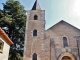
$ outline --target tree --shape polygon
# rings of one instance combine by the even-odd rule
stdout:
[[[21,5],[19,1],[9,0],[7,0],[6,3],[3,3],[3,10],[0,10],[0,26],[6,33],[13,42],[15,44],[11,45],[9,57],[9,60],[22,60],[23,52],[24,48],[23,50],[24,45],[23,47],[24,43],[24,35],[25,27],[26,15],[26,11],[25,11],[23,6]]]

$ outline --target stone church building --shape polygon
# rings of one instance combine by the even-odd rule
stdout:
[[[59,22],[53,26],[46,30],[45,29],[45,21],[46,23],[45,18],[45,10],[41,10],[41,9],[37,1],[38,0],[36,0],[31,10],[27,11],[27,18],[26,23],[25,38],[24,53],[24,55],[23,60],[80,60],[80,31],[79,29],[64,21],[63,20]]]

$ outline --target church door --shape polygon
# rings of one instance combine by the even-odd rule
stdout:
[[[67,56],[65,56],[61,59],[64,60],[71,60],[71,58]]]

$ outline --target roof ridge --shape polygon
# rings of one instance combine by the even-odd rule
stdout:
[[[60,22],[64,22],[77,29],[80,30],[80,29],[67,22],[63,20],[60,21],[54,25],[47,29],[46,31],[53,27],[54,26],[60,23]]]

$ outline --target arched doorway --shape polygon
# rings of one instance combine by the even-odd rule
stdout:
[[[71,58],[67,56],[65,56],[61,59],[64,60],[71,60]]]
[[[75,59],[74,55],[68,52],[65,52],[61,54],[60,55],[58,60],[75,60]]]

